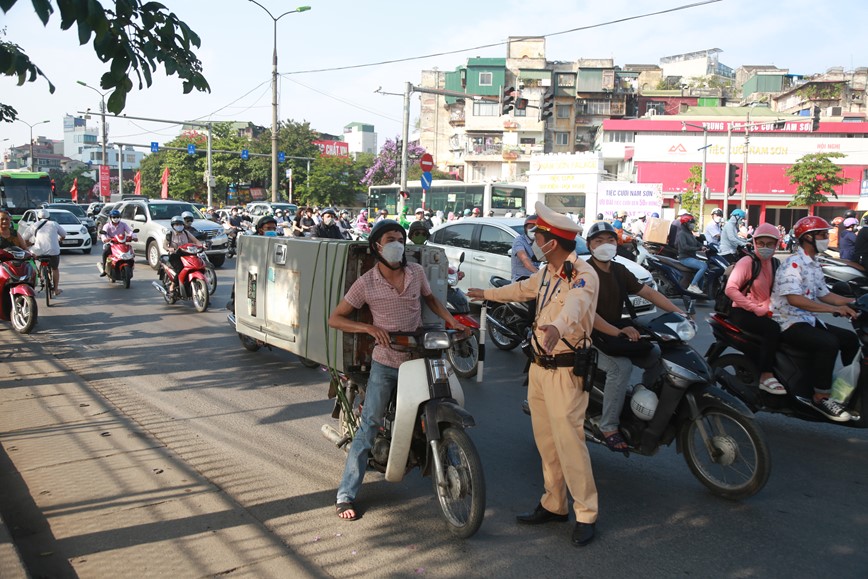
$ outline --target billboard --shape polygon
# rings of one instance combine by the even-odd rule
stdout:
[[[624,182],[600,182],[598,188],[596,213],[601,213],[608,218],[616,211],[623,210],[629,215],[636,215],[642,213],[648,215],[654,212],[660,212],[663,202],[662,183],[647,184]]]
[[[348,143],[342,141],[322,140],[312,141],[320,150],[321,156],[328,156],[349,157],[349,149]]]

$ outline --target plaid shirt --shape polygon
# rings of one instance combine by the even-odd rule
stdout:
[[[431,295],[431,290],[422,265],[410,263],[404,268],[404,289],[400,293],[385,279],[376,266],[357,279],[345,296],[346,301],[358,310],[365,304],[369,306],[375,326],[388,332],[401,331],[405,332],[415,330],[421,326],[422,320],[421,315],[422,307],[420,297]],[[409,353],[395,351],[387,346],[375,345],[372,356],[373,360],[395,369],[410,358]]]

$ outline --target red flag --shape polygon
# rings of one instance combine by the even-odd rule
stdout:
[[[141,192],[141,172],[139,171],[138,170],[134,178],[135,188],[135,194],[140,196]]]
[[[161,191],[161,199],[168,199],[168,187],[169,173],[169,169],[170,168],[166,167],[162,175],[161,182],[162,186]]]
[[[77,202],[78,198],[78,194],[77,177],[76,177],[70,190],[71,196],[73,202]]]

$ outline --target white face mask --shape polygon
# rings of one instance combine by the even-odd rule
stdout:
[[[816,239],[815,244],[818,252],[820,253],[824,252],[828,249],[829,245],[829,239]]]
[[[184,231],[185,228],[184,225],[174,225],[173,228],[176,232],[180,232]]]
[[[386,261],[393,264],[401,262],[405,249],[405,245],[399,241],[393,241],[381,246],[381,257]]]
[[[546,257],[547,253],[539,246],[535,240],[532,245],[532,250],[537,261],[546,261]]]
[[[617,244],[607,243],[603,243],[592,250],[591,251],[593,257],[598,260],[603,262],[607,262],[611,260],[615,257],[617,250]]]
[[[722,216],[716,215],[715,216],[714,214],[713,219],[715,223],[719,223],[723,221],[723,220]]]

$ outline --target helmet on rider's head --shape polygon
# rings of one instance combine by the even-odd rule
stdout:
[[[858,220],[854,217],[847,217],[843,222],[843,227],[848,228],[856,226],[858,224]]]
[[[586,241],[589,242],[597,236],[603,233],[609,233],[614,236],[617,241],[617,233],[613,225],[605,221],[598,221],[591,225],[586,236]]]
[[[808,216],[798,220],[794,226],[794,234],[797,239],[801,240],[804,235],[820,231],[826,231],[831,228],[830,224],[823,218],[816,216]]]
[[[654,218],[659,218],[660,216],[658,212],[652,212],[651,217]]]
[[[256,228],[257,232],[260,232],[267,223],[273,223],[276,227],[277,222],[274,216],[270,215],[264,215],[257,221]]]
[[[530,214],[525,218],[525,222],[524,223],[525,227],[529,225],[533,225],[535,226],[537,222],[537,215],[535,214]]]
[[[426,238],[429,237],[430,233],[427,227],[423,221],[413,221],[410,225],[407,235],[409,238],[413,238],[416,235],[422,235],[424,234]]]
[[[753,239],[756,239],[760,237],[770,237],[776,240],[780,240],[781,236],[780,232],[777,227],[771,224],[767,223],[762,223],[755,229],[753,235]]]
[[[176,215],[171,218],[170,223],[173,226],[178,224],[183,225],[184,223],[183,219],[180,215]]]
[[[406,265],[406,254],[402,255],[399,268],[394,267],[381,256],[381,252],[376,247],[379,243],[380,239],[387,233],[392,231],[401,233],[402,237],[402,242],[406,244],[407,234],[406,230],[397,221],[390,219],[383,219],[376,223],[372,229],[368,238],[370,250],[377,260],[383,263],[391,269],[397,269]]]
[[[616,229],[621,229],[623,228],[623,224],[621,220],[617,219],[615,219],[612,223],[613,228]]]
[[[855,210],[849,209],[844,213],[843,217],[846,219],[849,218],[855,218],[857,214]]]
[[[468,208],[464,210],[463,215],[466,216],[470,216],[472,212],[473,211],[469,208]]]
[[[109,218],[114,221],[115,220],[120,219],[121,215],[120,211],[115,209],[116,210],[111,210],[109,213]]]
[[[743,210],[739,209],[736,209],[731,212],[730,217],[736,217],[737,219],[741,219],[745,218],[746,214]]]
[[[679,217],[679,220],[682,225],[687,224],[692,222],[696,222],[694,216],[689,213],[685,213]]]
[[[37,211],[36,216],[39,219],[49,219],[50,217],[50,213],[46,208],[45,210],[44,208]]]
[[[723,216],[723,210],[720,208],[715,208],[711,213],[712,216],[716,215],[721,216]]]
[[[843,223],[844,219],[844,217],[838,216],[831,221],[831,225],[836,226],[837,226]]]
[[[181,215],[181,216],[184,221],[189,220],[191,221],[195,219],[191,211],[184,211]]]

